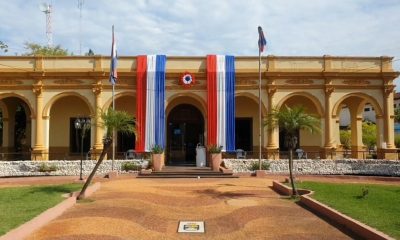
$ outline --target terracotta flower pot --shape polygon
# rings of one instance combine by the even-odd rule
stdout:
[[[222,154],[220,153],[212,153],[211,156],[211,164],[212,170],[218,172],[220,171],[219,168],[221,164],[222,160]]]
[[[154,170],[157,171],[161,171],[164,165],[164,154],[152,154],[152,158]]]

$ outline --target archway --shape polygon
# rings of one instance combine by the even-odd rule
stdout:
[[[63,94],[55,97],[51,102],[51,104],[47,105],[45,109],[49,111],[49,121],[48,128],[49,136],[46,144],[49,148],[49,159],[62,159],[66,158],[73,159],[79,159],[80,157],[81,150],[85,153],[89,151],[91,144],[91,130],[95,129],[90,129],[84,134],[83,143],[83,150],[81,148],[82,134],[79,129],[75,129],[74,123],[76,119],[81,117],[90,118],[92,114],[90,107],[82,96],[74,94]]]
[[[351,157],[360,159],[365,158],[377,158],[374,149],[379,148],[386,144],[383,141],[383,133],[382,110],[378,102],[370,96],[363,93],[352,93],[344,96],[336,103],[333,109],[333,117],[336,117],[336,141],[340,144],[338,147],[338,154],[343,154],[343,157]]]
[[[259,144],[259,116],[258,101],[257,97],[250,94],[237,94],[235,97],[236,106],[235,113],[235,145],[236,149],[242,149],[246,151],[250,155],[255,151],[257,151]],[[262,116],[266,116],[266,110],[264,106],[262,106]]]
[[[195,165],[196,149],[197,144],[204,144],[204,117],[198,108],[190,104],[179,104],[172,108],[168,115],[167,122],[167,146],[166,153],[168,165]]]
[[[115,109],[119,111],[123,111],[128,113],[129,115],[134,116],[136,115],[136,100],[135,95],[134,95],[130,93],[126,93],[124,94],[120,94],[116,96],[115,101]],[[116,147],[117,157],[124,157],[124,155],[128,150],[132,150],[135,149],[135,134],[127,134],[119,132],[118,131],[117,136]]]
[[[314,96],[307,93],[300,92],[291,94],[286,97],[279,102],[278,107],[280,109],[285,106],[291,107],[300,106],[304,108],[307,113],[312,115],[317,118],[321,119],[324,114],[322,108],[320,101]],[[323,139],[321,134],[313,134],[306,131],[300,130],[298,133],[298,144],[297,148],[300,148],[307,152],[308,157],[318,157],[319,155],[320,149],[323,143]],[[284,143],[286,132],[280,128],[279,135],[279,147],[280,151],[286,151],[288,150]],[[320,124],[321,127],[321,121]]]
[[[31,109],[28,103],[24,99],[17,96],[10,95],[0,100],[0,144],[2,152],[6,152],[8,154],[3,155],[4,160],[23,160],[30,159],[31,135],[32,128],[31,123]]]

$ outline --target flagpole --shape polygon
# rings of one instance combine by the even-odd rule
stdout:
[[[113,133],[112,150],[112,171],[114,170],[114,166],[115,152],[115,140],[116,142],[115,135],[115,129],[113,129]],[[113,84],[112,87],[112,108],[114,112],[115,110],[115,101],[114,97],[115,93],[115,84]]]
[[[116,142],[115,134],[115,130],[113,127],[113,133],[112,140],[113,138],[112,145],[112,171],[114,171],[114,167],[115,153],[115,140]],[[115,79],[113,79],[112,90],[112,108],[114,112],[115,110],[115,97],[114,99],[115,93]],[[113,51],[111,55],[113,56],[111,56],[113,59],[114,52],[115,51],[114,47],[114,25],[112,25],[112,36],[113,42],[112,51]],[[112,59],[111,59],[112,62],[114,60]],[[116,67],[115,65],[114,67]],[[113,68],[112,70],[114,70]],[[114,75],[113,77],[115,77]]]
[[[263,52],[264,48],[266,45],[266,40],[263,32],[261,26],[258,26],[259,39],[258,43],[259,55],[259,90],[258,94],[259,100],[259,113],[258,111],[259,117],[259,170],[262,170],[262,166],[261,162],[262,152],[261,153],[262,147],[262,136],[261,138],[262,130],[262,125],[261,108],[262,104],[261,93],[261,54]]]
[[[261,114],[261,104],[262,106],[261,97],[261,52],[259,48],[259,89],[258,93],[259,101],[259,170],[262,170],[261,161],[261,139],[262,141],[261,134],[262,124],[261,119],[262,121]]]

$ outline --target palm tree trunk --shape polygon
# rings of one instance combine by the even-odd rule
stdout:
[[[289,150],[289,169],[290,179],[292,190],[292,196],[297,196],[297,191],[295,187],[293,176],[293,150],[291,147]]]
[[[81,190],[81,191],[78,196],[77,199],[78,200],[85,198],[85,193],[87,188],[91,183],[94,176],[97,171],[97,170],[103,161],[103,160],[109,149],[112,143],[112,140],[107,141],[105,140],[103,145],[103,149],[99,158],[99,159],[96,164]]]

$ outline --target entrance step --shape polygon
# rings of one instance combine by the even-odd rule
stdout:
[[[215,172],[210,169],[211,168],[205,167],[198,168],[196,167],[178,167],[174,166],[174,167],[167,166],[161,171],[157,172],[153,172],[150,174],[141,174],[136,177],[139,178],[238,178],[238,176],[234,176],[233,173],[229,173]]]

